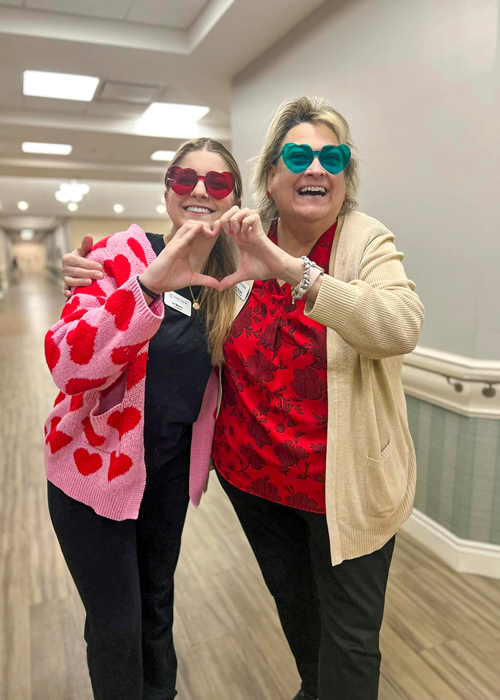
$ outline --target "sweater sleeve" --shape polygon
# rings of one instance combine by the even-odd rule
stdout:
[[[160,297],[148,307],[135,275],[131,277],[118,287],[114,276],[105,272],[104,278],[85,288],[78,288],[63,309],[62,317],[48,332],[45,339],[45,350],[46,360],[54,380],[59,389],[67,394],[75,394],[94,389],[103,389],[112,384],[124,370],[127,365],[158,330],[165,311]],[[99,252],[92,250],[87,257],[102,262]]]
[[[315,304],[306,303],[305,314],[335,331],[361,355],[374,360],[409,353],[417,344],[424,317],[424,308],[415,291],[415,284],[407,279],[402,263],[403,255],[395,249],[393,234],[387,231],[369,242],[362,256],[359,272],[359,279],[346,283],[325,274]]]

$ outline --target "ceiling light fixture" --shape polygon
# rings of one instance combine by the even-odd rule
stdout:
[[[164,214],[166,213],[166,209],[165,205],[161,204],[156,207],[157,214]]]
[[[77,211],[79,207],[77,206],[79,205],[74,202],[70,202],[67,206],[68,210],[72,212],[76,212]]]
[[[136,131],[141,134],[146,135],[165,136],[172,136],[177,137],[181,134],[191,135],[192,129],[196,122],[198,121],[210,111],[210,107],[204,106],[163,103],[152,103],[146,110],[136,123]]]
[[[20,238],[23,240],[32,240],[34,237],[35,232],[34,229],[21,229],[20,234]]]
[[[73,202],[73,203],[82,201],[83,196],[87,194],[91,188],[86,184],[81,184],[73,180],[71,183],[62,183],[59,190],[55,193],[55,197],[59,202],[64,203]]]
[[[69,155],[72,151],[72,145],[32,142],[22,142],[22,151],[26,153],[46,154],[63,155]]]
[[[28,209],[29,208],[29,204],[25,201],[19,201],[17,205],[20,210],[24,211]]]
[[[56,73],[39,71],[24,71],[23,76],[23,95],[30,96],[90,102],[93,98],[100,81],[98,77],[60,73]]]
[[[123,213],[124,209],[123,205],[121,204],[116,204],[113,207],[113,211],[114,209],[115,213],[119,214]]]
[[[175,155],[175,151],[159,150],[150,155],[151,160],[158,161],[170,162]]]

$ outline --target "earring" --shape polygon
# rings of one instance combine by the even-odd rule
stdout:
[[[266,193],[268,199],[271,199],[271,194],[269,190],[267,190]]]

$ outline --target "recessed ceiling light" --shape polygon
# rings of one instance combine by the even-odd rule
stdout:
[[[23,76],[23,94],[27,96],[33,96],[60,99],[90,102],[93,98],[100,80],[98,77],[59,73],[36,71],[24,71]]]
[[[23,240],[32,240],[34,236],[35,232],[34,229],[21,229],[20,234],[20,238]]]
[[[55,198],[60,202],[64,203],[71,202],[81,202],[84,195],[88,194],[90,187],[86,184],[81,184],[73,180],[71,183],[61,183],[60,188],[55,194]]]
[[[68,210],[72,212],[73,212],[77,211],[79,207],[77,206],[79,205],[74,202],[70,202],[67,206]]]
[[[28,209],[29,208],[29,204],[25,201],[19,201],[17,205],[20,210],[24,211]]]
[[[69,155],[72,150],[72,146],[64,144],[57,144],[33,142],[24,142],[22,145],[22,151],[26,153],[46,154]]]
[[[122,213],[124,210],[124,209],[123,205],[119,204],[115,204],[113,207],[113,210],[118,214]]]
[[[157,213],[161,214],[165,214],[166,213],[166,209],[165,205],[159,204],[156,208]]]
[[[174,151],[167,151],[159,150],[150,155],[151,160],[160,161],[170,162],[173,158],[176,152]]]
[[[179,130],[188,128],[204,116],[210,111],[209,107],[203,106],[162,103],[152,103],[138,120],[136,124],[136,132],[146,135],[168,136],[170,134],[178,134]]]

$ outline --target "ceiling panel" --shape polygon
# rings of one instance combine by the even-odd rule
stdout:
[[[23,5],[23,0],[0,0],[0,5],[6,6],[17,7],[22,7]]]
[[[160,2],[157,0],[134,0],[131,8],[127,15],[127,21],[142,23],[179,29],[188,29],[205,6],[208,5],[208,0],[170,0],[167,2]]]
[[[75,0],[25,0],[25,7],[29,9],[46,11],[88,17],[94,17],[120,20],[125,19],[131,0],[107,0],[104,2],[101,0],[80,0],[76,3]]]
[[[77,101],[26,96],[22,96],[23,108],[30,110],[38,110],[52,112],[76,113],[83,114],[88,103]]]

